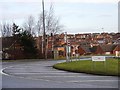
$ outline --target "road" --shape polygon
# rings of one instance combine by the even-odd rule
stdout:
[[[25,61],[17,62],[3,62],[2,64],[3,72],[5,73],[2,73],[2,88],[118,88],[118,77],[112,76],[102,76],[94,75],[79,73],[74,73],[65,71],[57,70],[53,68],[52,67],[53,64],[58,63],[63,61],[65,60],[59,61],[48,60],[46,61],[35,61],[23,62]]]

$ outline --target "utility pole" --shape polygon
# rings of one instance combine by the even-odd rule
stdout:
[[[42,4],[43,14],[43,40],[44,38],[43,50],[44,54],[43,52],[44,56],[44,58],[47,59],[47,57],[46,54],[47,56],[46,52],[47,54],[46,49],[46,38],[45,25],[45,20],[44,7],[44,0],[42,0]]]
[[[69,50],[68,46],[67,33],[68,32],[65,32],[65,36],[66,46],[66,62],[70,61],[69,60],[69,59],[68,52],[69,54],[68,48]]]

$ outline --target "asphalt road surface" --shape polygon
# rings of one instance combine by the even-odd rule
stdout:
[[[118,88],[118,77],[112,76],[102,76],[94,75],[79,73],[74,73],[65,71],[57,70],[53,68],[52,67],[53,64],[58,63],[63,61],[64,60],[60,61],[46,60],[48,61],[35,61],[23,62],[25,61],[17,62],[3,62],[2,64],[3,72],[5,73],[2,73],[2,88]]]

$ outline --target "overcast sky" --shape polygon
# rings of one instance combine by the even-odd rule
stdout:
[[[48,9],[51,2],[54,4],[55,15],[60,18],[60,23],[65,26],[65,31],[67,31],[69,33],[82,33],[105,32],[118,32],[118,0],[45,0],[45,7],[46,11]],[[27,20],[28,16],[33,15],[36,19],[42,10],[42,8],[40,0],[2,0],[4,1],[0,1],[0,21],[1,23],[6,21],[7,22],[15,22],[20,25],[22,25],[25,20],[26,18]]]

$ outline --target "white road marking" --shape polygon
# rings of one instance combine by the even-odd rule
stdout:
[[[118,84],[118,80],[82,80],[80,81],[68,81],[66,82],[71,82],[75,83],[80,82],[97,82],[95,81],[100,82],[104,82],[102,81],[107,82],[117,82]]]
[[[94,77],[112,77],[112,76],[80,76],[80,74],[79,73],[69,73],[69,72],[65,72],[64,70],[63,72],[60,71],[60,72],[57,71],[57,72],[55,71],[50,72],[50,71],[44,71],[44,72],[42,71],[42,72],[26,72],[24,73],[24,72],[16,72],[16,73],[11,73],[11,74],[8,74],[3,72],[5,69],[9,69],[10,70],[10,68],[15,69],[15,66],[9,66],[9,67],[5,67],[5,68],[1,69],[1,72],[3,75],[6,75],[6,76],[15,76],[15,77],[19,77],[19,78],[32,79],[32,80],[45,80],[45,81],[51,81],[46,79],[37,79],[35,78],[34,79],[30,77],[24,77],[24,76],[15,76],[16,74],[32,74],[33,76],[34,74],[39,74],[40,75],[40,74],[42,75],[42,74],[44,75],[44,74],[51,74],[52,75],[54,74],[54,75],[70,75],[70,76],[40,76],[40,77],[93,77],[94,78]],[[75,82],[93,82],[94,81],[95,82],[95,81],[99,81],[100,83],[101,81],[106,81],[107,82],[107,81],[109,82],[109,81],[118,81],[118,80],[81,80],[81,81],[66,81],[66,82],[74,82],[75,83]],[[26,66],[26,67],[29,67],[29,66]],[[76,75],[79,75],[79,76],[76,76]],[[22,68],[25,69],[25,68]],[[75,75],[75,76],[72,76]],[[12,75],[12,74],[14,74]],[[23,64],[24,65],[24,64]],[[19,65],[18,65],[19,66]],[[21,67],[21,66],[20,66]],[[15,75],[14,75],[15,74]]]
[[[17,76],[9,74],[3,72],[4,70],[10,67],[12,67],[14,66],[10,66],[8,67],[4,67],[6,68],[1,69],[1,74],[6,75],[4,76],[15,77],[24,79],[37,80],[41,80],[46,81],[50,81],[52,80],[42,79],[38,79],[34,78],[34,79],[30,77],[27,77]],[[62,82],[57,81],[60,83]]]
[[[71,73],[53,73],[55,72],[51,73],[53,72],[49,73],[45,73],[37,72],[38,73],[34,72],[11,72],[14,74],[52,74],[56,75],[54,74],[59,75],[67,75],[65,74],[69,75],[73,74],[71,75],[77,75],[79,74]]]
[[[4,70],[8,68],[12,67],[14,66],[10,66],[8,67],[2,68],[0,72],[2,74],[7,76],[11,76],[8,74],[3,72]]]

